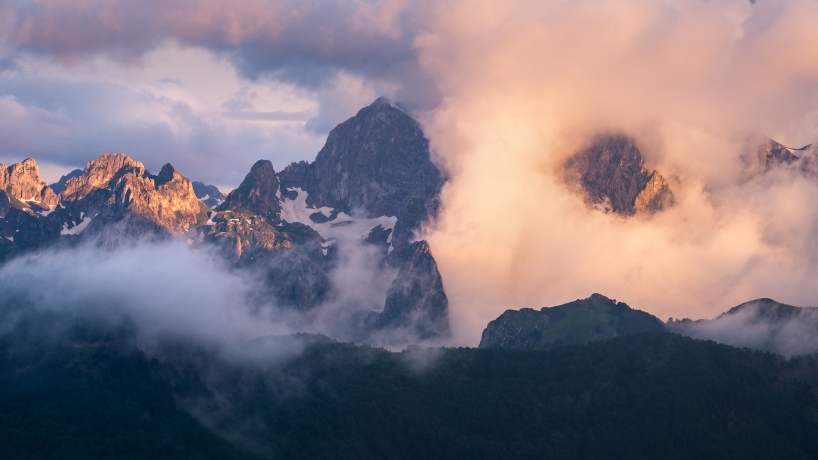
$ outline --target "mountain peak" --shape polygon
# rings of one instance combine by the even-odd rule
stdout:
[[[260,169],[268,170],[272,170],[274,173],[274,167],[271,161],[269,160],[261,159],[263,160],[258,160],[251,168],[251,172]]]
[[[544,349],[563,344],[581,343],[594,340],[606,339],[627,333],[644,331],[661,332],[665,330],[663,323],[657,318],[645,312],[633,309],[626,304],[596,293],[587,298],[552,307],[544,307],[538,311],[530,308],[524,308],[520,310],[508,310],[496,319],[488,324],[481,337],[480,348],[500,347],[505,348],[534,349]]]
[[[253,166],[239,186],[228,194],[223,203],[219,206],[219,210],[227,210],[239,208],[243,208],[263,216],[272,222],[277,222],[281,208],[278,198],[278,193],[280,184],[272,163],[268,160],[259,160]]]
[[[622,134],[598,135],[591,144],[568,159],[565,166],[570,175],[576,176],[576,180],[587,196],[587,201],[593,205],[602,206],[615,213],[629,215],[642,211],[653,212],[658,211],[673,204],[673,195],[665,178],[657,171],[649,172],[644,165],[643,157],[633,138]]]
[[[85,168],[80,176],[70,179],[66,183],[61,193],[62,200],[75,201],[83,199],[96,189],[110,189],[115,181],[127,171],[144,171],[144,165],[140,162],[134,160],[122,153],[107,153],[87,163]]]
[[[7,167],[0,165],[0,188],[8,192],[11,197],[24,201],[34,201],[44,205],[56,205],[59,200],[56,195],[46,183],[42,181],[38,166],[35,160],[31,157]]]

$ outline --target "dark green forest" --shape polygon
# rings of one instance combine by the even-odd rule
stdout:
[[[312,336],[292,337],[305,347],[298,353],[269,360],[229,360],[216,351],[175,343],[152,349],[149,358],[125,332],[49,340],[34,347],[29,340],[0,340],[0,456],[5,459],[306,458],[461,458],[465,459],[526,458],[594,459],[599,458],[818,458],[818,407],[815,396],[815,357],[785,359],[769,353],[739,349],[667,333],[631,333],[610,340],[543,350],[474,349],[411,349],[399,353]]]

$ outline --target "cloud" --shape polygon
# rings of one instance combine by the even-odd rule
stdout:
[[[519,1],[485,4],[450,2],[431,11],[424,32],[415,39],[419,61],[444,95],[440,106],[421,117],[433,148],[452,179],[443,192],[443,214],[428,236],[450,298],[454,329],[464,344],[476,344],[486,323],[508,308],[551,306],[600,292],[660,316],[711,317],[750,298],[769,297],[796,305],[807,305],[816,297],[818,209],[810,198],[818,194],[818,180],[791,168],[746,183],[741,180],[741,156],[754,146],[747,140],[759,132],[797,147],[818,139],[818,65],[807,43],[818,42],[818,5],[811,1],[761,2],[635,1]],[[635,136],[649,167],[671,179],[678,205],[657,215],[627,218],[588,209],[558,173],[564,160],[600,131],[620,131]]]
[[[35,3],[18,1],[4,7],[4,17],[8,18],[1,29],[6,56],[25,52],[52,56],[68,64],[99,54],[127,62],[138,62],[143,54],[166,41],[173,40],[187,46],[204,47],[228,55],[237,68],[251,79],[275,71],[279,78],[315,88],[340,69],[373,76],[395,75],[406,70],[405,63],[414,61],[413,37],[414,17],[405,13],[411,3],[404,0],[363,1],[349,0],[317,1],[243,0],[227,3],[211,0],[188,0],[177,2],[150,0],[136,4],[123,0],[103,2],[92,1],[79,4],[60,0],[42,0]]]
[[[0,138],[0,157],[7,163],[33,157],[39,162],[82,168],[87,161],[109,152],[123,152],[144,163],[150,171],[157,172],[165,162],[171,162],[190,179],[236,186],[254,162],[261,158],[271,159],[280,168],[293,161],[302,160],[307,151],[315,154],[323,143],[323,138],[303,130],[307,115],[295,112],[268,113],[255,111],[223,113],[204,104],[184,87],[172,82],[161,82],[155,86],[122,84],[113,82],[20,76],[0,78]],[[272,130],[249,123],[235,123],[233,120],[275,120],[283,122]]]
[[[818,311],[814,308],[804,308],[790,315],[765,314],[758,303],[752,303],[735,313],[722,315],[711,321],[690,321],[670,322],[670,328],[675,331],[696,338],[710,340],[734,346],[766,350],[786,356],[814,354],[818,351]]]
[[[260,321],[246,304],[247,294],[252,287],[241,277],[226,270],[223,262],[205,252],[194,252],[183,242],[174,241],[160,244],[145,242],[108,251],[89,245],[14,259],[0,268],[0,284],[2,288],[4,327],[12,328],[13,309],[20,308],[37,312],[51,312],[64,315],[68,318],[103,319],[115,325],[127,319],[133,321],[143,343],[155,341],[160,338],[182,338],[198,345],[218,344],[223,347],[234,347],[240,342],[267,335],[286,333],[288,329],[273,321]]]

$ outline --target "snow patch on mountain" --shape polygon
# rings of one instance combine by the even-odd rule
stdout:
[[[335,218],[324,223],[317,223],[311,220],[310,216],[318,212],[330,218],[334,209],[326,206],[318,208],[308,206],[306,202],[309,194],[300,188],[288,188],[288,190],[297,192],[297,196],[294,200],[286,199],[280,201],[281,211],[278,216],[285,222],[304,224],[314,229],[326,240],[343,239],[365,239],[374,228],[380,226],[385,230],[393,230],[397,220],[397,216],[383,216],[371,218],[362,218],[350,216],[343,212],[338,213]],[[387,241],[391,244],[391,233]]]
[[[68,224],[66,223],[63,224],[63,228],[60,233],[63,235],[77,235],[81,233],[87,226],[91,222],[92,218],[85,216],[87,217],[82,217],[80,222],[75,226],[71,228],[68,228]]]

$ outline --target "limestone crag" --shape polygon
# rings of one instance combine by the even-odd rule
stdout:
[[[569,158],[565,165],[568,172],[569,180],[578,182],[589,203],[595,206],[601,206],[607,210],[624,215],[631,215],[637,212],[656,212],[672,205],[674,200],[672,192],[665,178],[657,171],[649,172],[645,166],[641,153],[632,138],[622,135],[603,135],[596,138],[588,147]]]
[[[86,218],[99,217],[92,225],[94,229],[101,230],[105,222],[125,220],[142,224],[145,230],[159,230],[175,233],[183,232],[206,220],[206,214],[195,195],[190,181],[169,164],[165,164],[156,176],[150,174],[141,162],[135,161],[123,154],[106,154],[88,163],[82,174],[67,181],[61,195],[61,201],[66,210],[60,211],[58,215],[65,217],[67,229],[77,225]]]
[[[212,212],[207,223],[199,228],[200,239],[210,242],[216,243],[220,246],[228,249],[230,258],[237,264],[243,257],[250,257],[255,253],[291,249],[294,244],[292,238],[279,231],[261,216],[255,215],[244,210],[232,210],[228,211]]]
[[[673,202],[673,196],[668,183],[661,175],[658,171],[653,171],[649,177],[648,182],[636,198],[634,204],[634,212],[647,212],[651,213],[659,211]]]
[[[489,347],[532,349],[548,348],[549,343],[543,333],[551,327],[551,321],[548,315],[530,308],[523,308],[518,311],[508,310],[490,323],[482,333],[480,346],[484,348]]]
[[[108,153],[88,162],[81,175],[67,180],[65,185],[60,195],[62,200],[70,202],[80,201],[88,197],[92,192],[104,189],[109,191],[114,188],[119,178],[126,174],[142,173],[146,170],[142,163],[134,160],[122,153]]]
[[[58,195],[62,192],[66,182],[70,179],[75,177],[79,177],[84,171],[80,169],[76,169],[64,175],[56,182],[49,185],[54,192]]]
[[[56,205],[59,201],[57,196],[46,183],[42,181],[37,164],[33,159],[29,158],[19,163],[16,163],[7,168],[0,164],[0,188],[8,193],[10,197],[25,202],[35,202],[48,209],[48,207]]]

